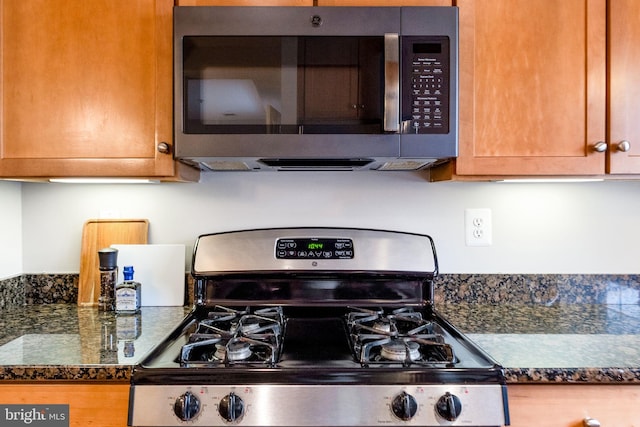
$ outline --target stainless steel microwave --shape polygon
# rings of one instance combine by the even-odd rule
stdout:
[[[458,123],[458,11],[456,7],[193,7],[183,6],[174,8],[174,76],[175,158],[204,170],[418,170],[457,157]]]

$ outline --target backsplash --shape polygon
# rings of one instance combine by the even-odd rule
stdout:
[[[435,281],[435,304],[461,303],[553,305],[560,304],[640,304],[640,275],[609,275],[591,274],[587,275],[559,274],[440,274]],[[76,303],[78,294],[78,274],[26,274],[0,281],[0,308],[11,305],[24,305],[62,303]],[[185,300],[188,306],[193,303],[193,285],[191,277],[187,274],[185,278]]]
[[[28,305],[62,303],[77,303],[79,274],[26,274],[0,281],[0,309],[6,306],[13,305]],[[190,305],[193,301],[193,283],[190,275],[185,275],[185,299]]]
[[[539,304],[548,306],[558,304],[640,304],[640,275],[559,274],[442,274],[437,277],[435,284],[435,303],[462,303],[507,304]]]

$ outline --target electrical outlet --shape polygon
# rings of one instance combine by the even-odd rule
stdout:
[[[487,208],[470,208],[465,210],[465,241],[467,246],[490,246],[492,243],[492,219],[491,210]]]

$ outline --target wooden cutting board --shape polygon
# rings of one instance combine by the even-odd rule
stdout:
[[[78,305],[87,306],[97,306],[100,289],[100,279],[98,249],[107,248],[114,244],[147,244],[149,220],[143,219],[91,219],[86,221],[83,227],[81,249],[81,254],[78,291]]]

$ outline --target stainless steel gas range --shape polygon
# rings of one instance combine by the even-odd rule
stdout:
[[[195,280],[195,303],[192,312],[133,369],[128,424],[134,426],[448,426],[495,427],[509,424],[505,379],[501,367],[433,308],[433,279],[437,273],[437,259],[433,240],[427,235],[378,230],[347,228],[272,228],[208,234],[198,237],[193,255],[192,274]]]

